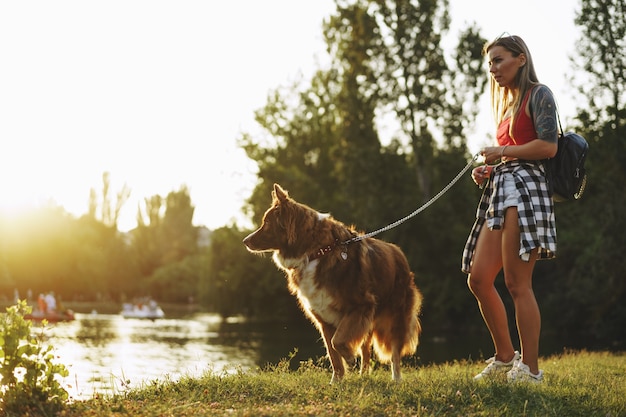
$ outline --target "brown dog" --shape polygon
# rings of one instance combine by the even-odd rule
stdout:
[[[331,383],[342,378],[345,373],[344,361],[353,366],[359,353],[361,357],[361,374],[368,370],[373,344],[377,357],[383,362],[391,361],[392,379],[398,382],[401,377],[400,366],[401,356],[413,354],[416,350],[421,330],[419,316],[423,297],[414,284],[414,276],[402,251],[395,245],[372,238],[344,243],[358,234],[342,223],[293,200],[279,185],[275,184],[270,208],[265,212],[261,227],[242,241],[251,252],[274,252],[273,261],[287,273],[289,291],[297,297],[304,312],[317,327],[322,335],[333,369]]]

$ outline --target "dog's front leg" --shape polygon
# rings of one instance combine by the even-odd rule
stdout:
[[[319,325],[324,341],[325,345],[333,370],[333,374],[330,383],[331,384],[342,379],[345,374],[345,368],[343,360],[341,356],[333,346],[331,342],[336,331],[335,327],[317,318],[319,323]]]

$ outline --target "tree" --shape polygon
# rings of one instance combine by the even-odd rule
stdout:
[[[259,183],[248,200],[246,211],[258,224],[271,200],[270,194],[274,182],[278,182],[287,189],[297,193],[303,201],[321,208],[330,208],[336,192],[337,180],[335,175],[336,151],[339,121],[334,100],[337,88],[332,73],[319,71],[314,75],[309,88],[297,84],[283,88],[278,88],[270,94],[266,106],[256,112],[256,121],[263,128],[265,136],[261,137],[244,134],[239,138],[238,143],[246,152],[249,158],[255,161],[258,167],[257,175]]]
[[[204,268],[204,259],[198,255],[192,255],[178,261],[167,262],[162,266],[156,269],[152,275],[142,283],[140,288],[141,292],[159,300],[178,303],[188,303],[194,299],[198,293],[199,284],[202,279],[205,279]]]
[[[166,198],[156,195],[146,199],[144,211],[138,211],[138,227],[131,232],[131,245],[140,273],[145,280],[141,286],[144,292],[149,291],[149,278],[159,270],[157,279],[162,287],[168,286],[164,281],[170,281],[174,282],[180,278],[179,272],[185,265],[165,270],[173,273],[170,275],[166,274],[162,268],[172,264],[180,263],[188,257],[198,254],[198,230],[192,223],[194,210],[187,187],[183,186],[179,191],[170,192]]]
[[[435,161],[438,147],[437,140],[447,146],[465,147],[462,139],[464,130],[477,111],[476,103],[486,84],[486,75],[481,68],[482,62],[481,49],[484,41],[473,27],[461,33],[455,59],[456,67],[448,63],[444,49],[441,44],[450,24],[447,0],[436,1],[402,0],[338,0],[338,16],[329,21],[326,38],[333,39],[351,36],[363,43],[364,55],[367,59],[357,56],[368,67],[359,80],[365,97],[373,97],[375,109],[386,114],[390,109],[395,116],[401,132],[400,141],[407,140],[412,152],[412,164],[422,196],[421,202],[428,200],[433,194],[433,176],[439,166]],[[335,41],[338,58],[342,58],[341,50],[348,58],[353,56],[354,46]],[[361,17],[358,11],[370,18]]]
[[[137,216],[137,228],[130,232],[133,254],[140,272],[143,277],[149,277],[161,264],[160,232],[163,214],[164,210],[163,205],[163,199],[160,195],[156,195],[144,199],[144,209],[139,208]]]
[[[626,98],[626,0],[582,0],[580,10],[577,14],[575,22],[582,28],[583,36],[577,41],[577,49],[580,59],[572,59],[574,66],[583,70],[589,77],[589,81],[578,86],[579,93],[584,97],[589,97],[588,103],[589,115],[600,112],[602,116],[600,120],[608,118],[617,129],[623,129],[623,121],[626,111],[624,105]],[[624,150],[624,141],[620,141]]]
[[[102,176],[102,180],[103,184],[101,194],[102,199],[99,202],[98,194],[94,188],[90,189],[88,216],[94,219],[101,221],[104,225],[117,229],[117,225],[121,209],[130,196],[131,191],[125,184],[117,194],[114,201],[111,196],[110,173],[104,172]]]
[[[192,204],[188,188],[184,186],[178,191],[169,193],[166,199],[166,207],[162,224],[162,233],[164,248],[162,263],[178,262],[191,255],[197,253],[197,247],[198,235],[197,228],[192,225],[195,208]]]
[[[580,202],[557,205],[558,257],[546,274],[552,286],[548,288],[549,306],[546,311],[560,330],[574,332],[584,329],[586,338],[591,335],[609,343],[624,342],[626,283],[624,279],[626,259],[623,255],[626,248],[623,232],[626,228],[626,219],[623,213],[626,197],[621,191],[626,173],[625,119],[626,99],[626,74],[624,70],[626,63],[626,12],[624,0],[583,0],[575,22],[582,27],[582,36],[577,45],[577,51],[581,58],[573,61],[582,63],[588,81],[583,92],[581,85],[576,102],[581,103],[578,118],[580,132],[591,143],[586,165],[588,177],[587,188]],[[563,304],[576,307],[564,310]]]
[[[72,298],[99,299],[117,299],[124,294],[133,290],[138,276],[136,265],[128,248],[128,244],[124,236],[115,229],[95,220],[89,216],[84,216],[73,222],[71,237],[72,245],[68,252],[71,271],[61,288],[67,294],[71,294]]]
[[[335,153],[336,163],[333,171],[337,182],[335,189],[339,198],[341,210],[335,213],[346,222],[358,224],[365,228],[375,227],[380,221],[380,202],[382,162],[381,145],[375,124],[375,113],[379,100],[375,82],[377,63],[373,51],[379,48],[380,39],[376,34],[376,21],[366,10],[357,4],[337,7],[337,15],[331,17],[325,26],[325,36],[333,59],[332,71],[336,79],[338,89],[334,99],[337,118],[342,121],[337,127],[337,139],[335,143]]]

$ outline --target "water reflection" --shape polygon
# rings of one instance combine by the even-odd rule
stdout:
[[[89,317],[86,317],[74,322],[79,324],[79,326],[74,337],[78,341],[88,346],[100,346],[105,345],[117,338],[117,333],[111,324],[111,320],[107,320]]]

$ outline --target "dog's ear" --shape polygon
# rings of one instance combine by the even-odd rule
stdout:
[[[296,219],[297,213],[294,207],[289,200],[288,192],[283,189],[279,184],[274,184],[274,188],[272,194],[274,204],[276,204],[280,211],[279,220],[280,224],[285,230],[288,245],[291,245],[295,243],[297,239],[297,221]]]
[[[274,185],[273,196],[281,202],[283,202],[287,200],[289,196],[288,195],[287,191],[284,190],[279,184],[275,183]]]
[[[298,218],[297,220],[298,213],[296,209],[293,204],[287,203],[282,205],[281,206],[281,217],[283,221],[283,225],[285,229],[285,234],[287,238],[287,242],[290,246],[296,243],[298,238]]]

